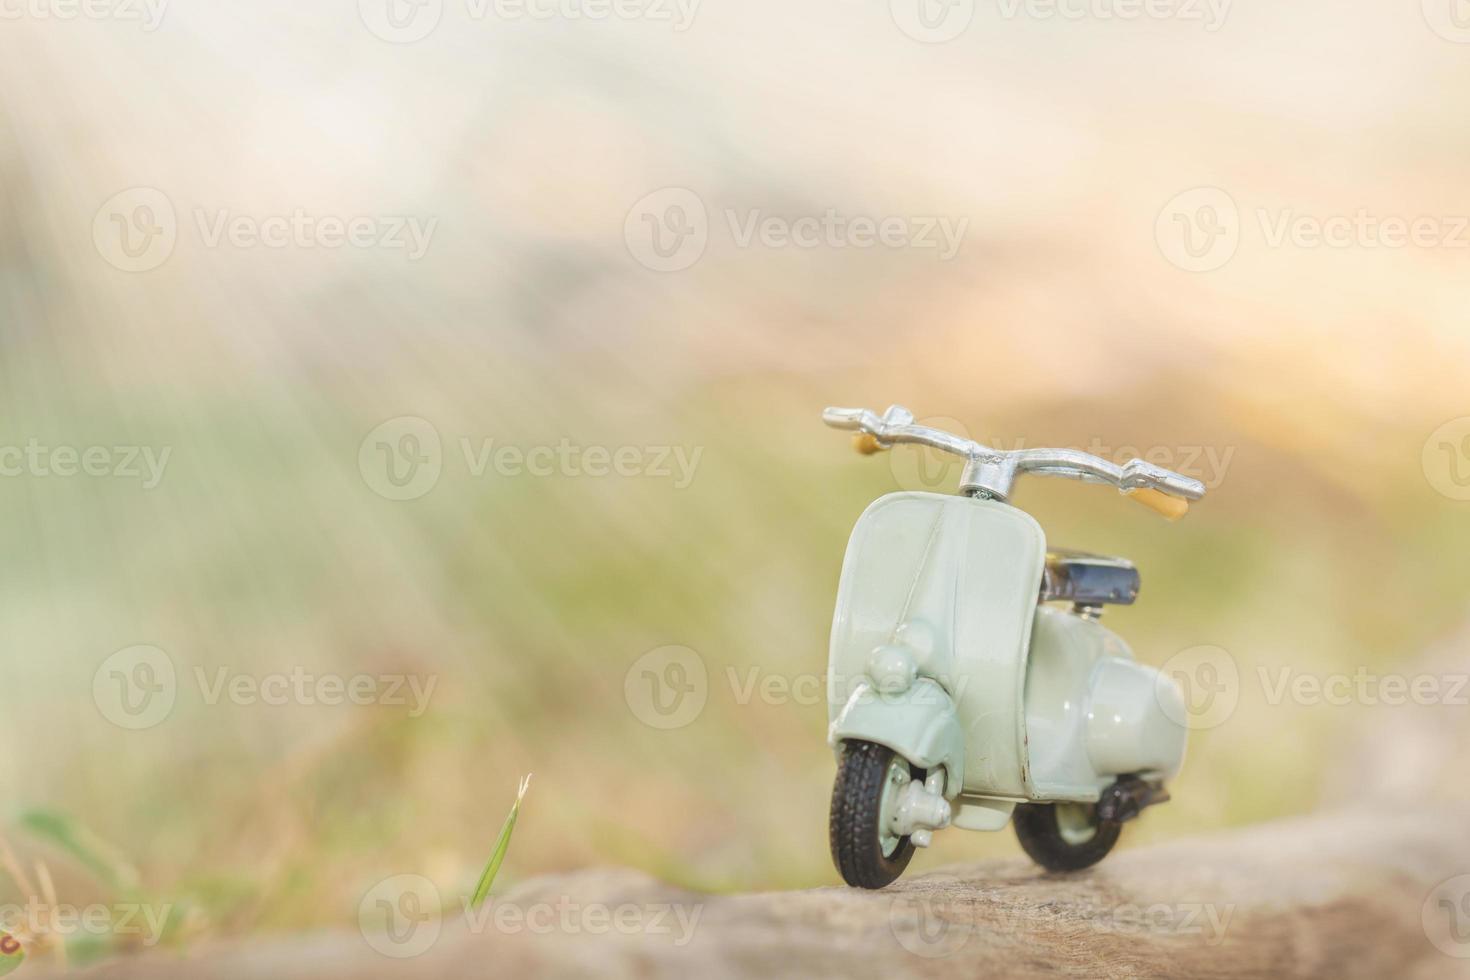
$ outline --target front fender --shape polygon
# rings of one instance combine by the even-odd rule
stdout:
[[[863,740],[883,745],[895,751],[914,765],[927,770],[942,766],[946,771],[944,795],[952,799],[961,791],[964,769],[964,740],[953,698],[931,678],[919,678],[906,691],[896,695],[883,695],[867,682],[859,683],[830,727],[828,741],[837,751],[846,740]]]

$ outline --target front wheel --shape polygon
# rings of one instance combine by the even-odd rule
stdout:
[[[1066,803],[1044,804],[1023,804],[1016,806],[1013,818],[1016,833],[1023,850],[1037,863],[1049,871],[1076,871],[1092,866],[1103,859],[1115,845],[1121,833],[1121,822],[1100,820],[1097,816],[1095,804]]]
[[[844,742],[832,798],[829,829],[833,860],[843,879],[850,886],[871,889],[882,888],[898,878],[911,860],[915,848],[909,837],[896,837],[890,828],[900,792],[916,775],[906,760],[888,748],[870,742],[854,740]]]

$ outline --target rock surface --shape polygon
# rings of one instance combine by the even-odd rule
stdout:
[[[210,950],[186,960],[151,957],[108,964],[91,975],[156,980],[437,977],[935,977],[1063,974],[1092,977],[1470,976],[1470,939],[1453,931],[1469,924],[1458,891],[1435,892],[1441,882],[1470,870],[1470,840],[1463,810],[1449,807],[1417,812],[1336,812],[1117,854],[1080,875],[1048,875],[1022,860],[958,866],[906,880],[878,893],[832,888],[786,893],[710,896],[681,891],[632,871],[586,871],[531,880],[498,900],[483,918],[446,920],[436,932],[432,921],[373,946],[359,934],[329,934]]]

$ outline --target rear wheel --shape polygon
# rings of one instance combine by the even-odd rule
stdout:
[[[905,760],[890,749],[870,742],[854,740],[844,743],[832,797],[829,830],[833,860],[845,882],[851,886],[872,889],[882,888],[898,878],[911,860],[915,848],[909,837],[897,837],[889,829],[900,792],[917,775]]]
[[[1116,844],[1121,832],[1121,822],[1099,820],[1095,804],[1056,803],[1052,804],[1019,804],[1012,817],[1016,833],[1023,849],[1038,864],[1050,871],[1076,871],[1092,866],[1104,858]]]

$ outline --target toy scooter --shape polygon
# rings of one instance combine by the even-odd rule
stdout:
[[[911,412],[894,405],[881,417],[866,409],[826,409],[826,424],[853,432],[856,449],[866,455],[906,442],[964,458],[958,496],[909,491],[889,494],[870,504],[853,531],[843,564],[831,639],[829,673],[829,741],[839,759],[829,821],[834,862],[848,885],[877,889],[894,881],[935,831],[949,826],[994,832],[1013,822],[1022,848],[1049,871],[1079,870],[1100,861],[1115,845],[1123,823],[1168,797],[1163,784],[1181,769],[1186,737],[1184,699],[1171,678],[1135,661],[1125,642],[1098,622],[1105,604],[1132,604],[1139,590],[1139,574],[1127,560],[1049,549],[1036,520],[1007,503],[1017,476],[1027,473],[1109,484],[1174,521],[1206,492],[1202,483],[1136,459],[1123,466],[1068,448],[1001,451],[914,422]]]

